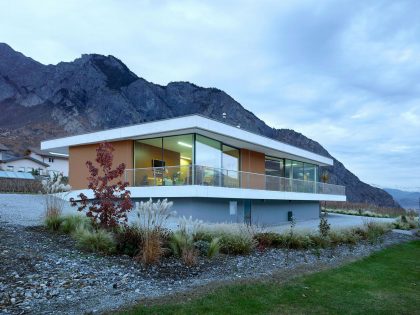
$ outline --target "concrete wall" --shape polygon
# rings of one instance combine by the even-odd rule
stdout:
[[[199,219],[205,222],[213,222],[244,223],[244,200],[240,200],[216,198],[170,198],[169,200],[174,202],[173,210],[176,210],[178,216],[191,216],[195,219]],[[251,219],[253,224],[264,225],[274,225],[287,222],[287,211],[293,211],[294,218],[299,221],[319,218],[319,202],[315,201],[298,201],[264,200],[252,200],[251,211]],[[230,214],[230,201],[237,201],[237,211],[235,215]],[[140,201],[140,199],[135,199],[135,201]]]
[[[72,189],[82,189],[87,188],[88,184],[87,178],[89,175],[86,165],[86,161],[92,161],[96,166],[96,150],[99,144],[92,144],[88,145],[84,145],[71,147],[69,149],[69,183],[72,187]],[[113,169],[121,163],[125,163],[127,169],[133,169],[133,140],[127,140],[125,141],[117,141],[111,143],[115,149],[114,154]]]

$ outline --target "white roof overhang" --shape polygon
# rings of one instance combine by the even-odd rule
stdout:
[[[270,156],[282,158],[288,158],[306,162],[313,163],[323,166],[332,165],[333,161],[332,159],[264,136],[230,125],[198,115],[186,116],[144,123],[130,126],[83,134],[61,138],[43,141],[41,144],[41,150],[60,150],[67,149],[72,146],[84,145],[102,142],[110,142],[131,139],[135,140],[155,137],[175,135],[190,133],[197,133],[223,142],[227,144],[238,148],[247,149],[260,152]]]

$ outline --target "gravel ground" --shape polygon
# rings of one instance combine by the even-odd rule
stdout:
[[[349,260],[366,256],[387,246],[412,239],[411,236],[388,232],[377,244],[362,243],[356,246],[341,246],[333,250],[321,250],[320,254],[313,251],[292,251],[286,264],[284,250],[273,249],[244,256],[228,256],[222,255],[212,261],[201,258],[198,266],[191,268],[184,267],[178,260],[171,258],[164,259],[160,266],[146,269],[128,257],[100,256],[78,251],[70,236],[50,233],[39,227],[27,227],[0,223],[0,311],[5,314],[23,314],[27,313],[44,314],[79,314],[111,311],[143,300],[186,291],[211,283],[269,276],[281,270],[295,270],[304,267],[308,270],[316,270],[318,265],[329,266],[336,266]]]

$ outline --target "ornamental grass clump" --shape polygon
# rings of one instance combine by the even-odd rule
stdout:
[[[111,254],[115,253],[116,248],[116,244],[113,233],[102,229],[90,229],[80,226],[76,228],[73,234],[78,246],[82,249],[93,252],[98,252],[106,254]]]
[[[204,240],[210,243],[213,239],[218,238],[219,240],[220,252],[226,254],[248,254],[255,248],[258,243],[254,238],[255,232],[252,226],[244,224],[217,224],[213,225],[202,226],[195,235],[195,240]]]
[[[193,220],[192,217],[187,218],[183,217],[179,219],[178,227],[180,228],[172,236],[170,242],[170,246],[174,254],[182,259],[183,263],[187,266],[192,266],[196,264],[198,259],[198,256],[200,252],[196,245],[194,238],[195,234],[200,227],[203,222],[198,220]],[[210,245],[204,246],[207,251],[210,249]]]
[[[54,231],[58,231],[63,220],[61,217],[64,207],[66,203],[65,199],[65,195],[71,190],[71,186],[63,183],[63,178],[62,174],[57,174],[52,177],[48,177],[42,181],[42,192],[44,196],[44,223],[48,229]]]
[[[60,231],[64,233],[69,234],[73,233],[79,227],[87,228],[91,227],[91,221],[89,218],[79,215],[70,215],[62,217],[62,221],[60,225]]]
[[[141,242],[139,245],[139,254],[135,257],[145,265],[157,264],[160,260],[164,253],[163,246],[163,242],[167,237],[167,230],[165,229],[165,225],[168,219],[176,213],[171,210],[173,203],[168,201],[167,199],[159,200],[154,203],[151,198],[149,201],[145,202],[136,203],[137,222],[136,225],[141,232]]]

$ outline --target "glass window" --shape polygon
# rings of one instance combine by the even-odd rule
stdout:
[[[218,141],[199,135],[196,135],[196,164],[202,166],[217,168],[222,168],[221,161],[222,161],[221,154],[221,143]]]
[[[196,164],[197,184],[202,185],[219,186],[221,185],[220,180],[221,182],[220,170],[222,167],[221,142],[199,135],[196,135]]]
[[[189,184],[191,180],[191,166],[193,162],[193,137],[192,133],[187,135],[173,136],[163,138],[163,159],[166,167],[164,177],[164,185],[180,185]]]
[[[282,190],[282,179],[279,177],[284,177],[284,161],[285,160],[277,158],[267,157],[265,159],[265,164],[266,184],[266,189],[271,190]]]
[[[134,153],[134,163],[135,169],[131,175],[129,176],[133,176],[134,182],[136,186],[145,186],[162,185],[163,181],[163,168],[165,165],[163,158],[162,142],[162,138],[154,138],[152,139],[138,140],[135,142]]]
[[[240,153],[238,149],[226,145],[222,145],[222,168],[226,170],[239,171],[239,159]]]
[[[284,177],[284,160],[282,159],[273,158],[269,157],[266,157],[265,164],[265,171],[266,175]]]
[[[135,168],[141,168],[160,167],[164,166],[162,150],[162,138],[152,138],[154,139],[137,140],[135,144]]]
[[[292,160],[286,159],[285,162],[285,177],[288,178],[292,178]]]
[[[308,163],[304,163],[304,180],[312,181],[316,181],[317,177],[317,166],[313,164]]]
[[[303,162],[296,161],[292,161],[292,168],[293,176],[291,176],[295,179],[303,180],[304,178],[304,173]]]
[[[239,159],[240,153],[238,149],[226,145],[222,145],[222,157],[223,179],[223,183],[224,187],[239,187]]]

